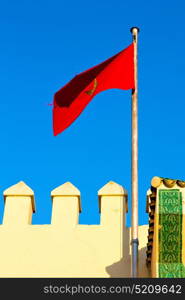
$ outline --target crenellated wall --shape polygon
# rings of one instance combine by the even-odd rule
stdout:
[[[69,182],[58,187],[51,192],[52,206],[52,213],[51,224],[47,225],[31,225],[32,215],[35,211],[35,204],[34,193],[24,182],[20,182],[4,191],[4,197],[5,205],[3,222],[0,226],[0,239],[1,243],[0,252],[0,277],[111,277],[130,277],[131,261],[130,236],[131,230],[125,226],[127,207],[127,192],[123,187],[113,182],[108,183],[98,191],[98,195],[100,215],[100,225],[80,225],[78,221],[81,210],[81,206],[80,191]],[[146,247],[147,241],[148,225],[139,226],[139,277],[149,277],[148,269],[146,265]]]

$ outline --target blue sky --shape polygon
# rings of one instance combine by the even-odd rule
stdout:
[[[1,1],[0,18],[0,29],[1,45],[0,49],[1,115],[0,121],[1,135],[0,162],[0,190],[1,196],[0,207],[1,219],[3,214],[3,190],[21,180],[25,181],[35,192],[37,212],[33,217],[33,224],[50,223],[51,213],[50,191],[68,180],[80,189],[83,211],[80,217],[80,224],[98,224],[99,220],[97,191],[111,179],[127,188],[129,195],[129,212],[127,216],[127,225],[130,225],[131,205],[131,91],[109,90],[97,95],[77,120],[66,131],[54,138],[52,131],[52,111],[48,103],[52,102],[53,94],[76,74],[99,63],[123,49],[131,43],[130,26],[140,26],[139,44],[139,224],[146,224],[149,218],[145,212],[146,202],[146,192],[154,175],[185,180],[185,133],[184,129],[185,109],[184,83],[185,79],[185,5],[184,1],[145,1],[101,0],[89,1],[37,0],[13,1]]]

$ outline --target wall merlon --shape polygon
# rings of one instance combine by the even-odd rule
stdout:
[[[113,181],[109,181],[108,183],[104,185],[101,189],[100,188],[98,192],[99,206],[99,210],[101,214],[101,202],[103,197],[106,196],[110,196],[108,197],[115,196],[113,197],[118,196],[124,197],[126,206],[126,212],[128,212],[128,208],[127,201],[128,195],[127,190],[123,188],[124,187],[120,185]]]
[[[4,215],[3,220],[3,224],[31,224],[32,214],[35,210],[35,204],[34,193],[30,187],[26,185],[23,181],[21,181],[16,184],[6,189],[3,194],[5,203]]]
[[[33,190],[25,183],[22,181],[21,181],[16,184],[11,186],[5,190],[4,190],[3,194],[4,198],[4,202],[8,196],[16,196],[14,197],[21,196],[29,196],[31,197],[32,209],[35,214],[36,210],[35,199]]]
[[[52,211],[52,222],[51,220],[52,225],[62,226],[65,230],[73,228],[78,224],[79,213],[81,212],[81,207],[80,192],[72,183],[68,182],[67,182],[56,188],[51,192],[51,196],[53,204]]]
[[[110,230],[110,226],[113,230],[121,230],[118,228],[125,228],[125,214],[128,210],[127,205],[127,191],[120,185],[112,181],[111,181],[104,185],[98,192],[99,204],[99,208],[101,215],[100,224],[109,230]]]
[[[64,196],[69,197],[73,196],[72,197],[76,196],[78,199],[79,208],[79,212],[83,211],[82,210],[81,205],[81,195],[79,190],[70,182],[66,182],[53,190],[52,189],[51,196],[52,201],[54,197],[59,197]]]

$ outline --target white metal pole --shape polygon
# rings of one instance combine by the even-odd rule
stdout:
[[[138,38],[139,28],[135,27],[131,27],[131,32],[133,37],[134,51],[134,71],[135,87],[132,91],[132,238],[131,242],[132,248],[132,260],[131,258],[132,264],[132,269],[131,271],[132,277],[138,277],[138,243],[139,245],[138,238],[138,71],[137,66],[138,60],[137,56]]]

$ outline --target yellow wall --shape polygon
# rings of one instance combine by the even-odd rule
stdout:
[[[35,210],[34,193],[23,181],[18,183],[4,191],[5,206],[3,223],[0,227],[0,239],[1,243],[0,252],[0,277],[111,277],[130,277],[131,263],[131,251],[130,247],[131,235],[131,229],[125,227],[126,204],[127,194],[123,187],[113,182],[106,184],[98,193],[101,218],[100,225],[78,225],[79,212],[81,211],[80,194],[79,190],[69,182],[64,184],[52,191],[51,195],[52,201],[52,215],[51,224],[47,225],[31,225],[32,214]],[[147,241],[148,225],[139,226],[139,277],[150,277],[146,265],[146,247]]]

